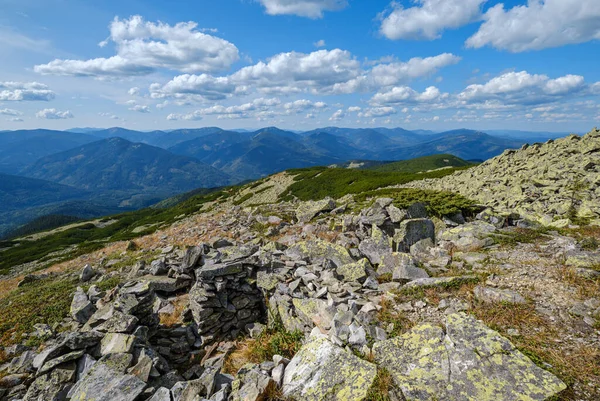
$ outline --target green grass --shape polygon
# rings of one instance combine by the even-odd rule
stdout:
[[[399,173],[393,172],[389,173],[366,170],[344,169],[320,167],[313,168],[288,170],[294,177],[295,182],[280,196],[280,200],[291,200],[294,196],[303,201],[323,199],[328,196],[339,198],[348,194],[357,194],[372,191],[384,187],[403,184],[413,181],[428,178],[439,178],[464,168],[448,169],[427,173],[418,174],[414,173]]]
[[[356,202],[363,203],[369,199],[387,197],[393,199],[393,204],[399,208],[404,209],[416,203],[424,203],[429,214],[435,216],[440,217],[454,214],[460,211],[466,215],[470,215],[477,210],[475,202],[455,193],[443,191],[424,190],[409,188],[395,188],[393,189],[384,189],[364,192],[354,197]]]
[[[510,231],[506,231],[506,230],[501,233],[490,235],[496,244],[514,246],[520,243],[534,243],[548,237],[544,236],[550,229],[544,227],[539,229],[523,228],[516,228]]]
[[[33,331],[33,325],[37,323],[44,323],[51,326],[66,317],[69,311],[72,295],[76,287],[76,280],[62,278],[58,279],[54,278],[35,281],[15,289],[5,297],[0,300],[0,346],[7,346],[21,342],[21,334]]]
[[[172,223],[181,217],[192,214],[198,211],[208,202],[226,199],[238,191],[240,187],[230,187],[208,194],[198,195],[184,201],[171,208],[164,209],[149,208],[108,217],[117,221],[105,227],[99,228],[89,224],[52,234],[35,241],[8,242],[12,247],[0,252],[0,275],[8,273],[13,266],[35,261],[45,262],[57,263],[100,249],[110,242],[128,240],[153,233],[161,227]],[[61,251],[65,252],[57,257],[50,257],[50,254]],[[134,233],[135,228],[149,226],[145,229]]]
[[[447,167],[464,167],[473,166],[474,164],[452,155],[448,154],[439,154],[412,159],[389,163],[369,168],[368,170],[380,172],[418,173]]]

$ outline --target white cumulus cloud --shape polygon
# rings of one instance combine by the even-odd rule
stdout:
[[[483,17],[485,21],[476,33],[465,42],[468,47],[477,48],[488,46],[512,52],[520,52],[554,47],[600,39],[600,0],[529,0],[527,5],[520,5],[506,10],[504,4],[498,4],[488,10]]]
[[[338,121],[342,120],[345,116],[346,115],[344,111],[342,109],[338,109],[329,119],[331,121]]]
[[[55,98],[55,93],[48,88],[48,86],[37,82],[0,82],[0,101],[49,101]]]
[[[503,104],[541,104],[555,101],[560,99],[586,90],[587,87],[584,81],[584,77],[577,75],[568,75],[554,79],[550,79],[547,75],[530,74],[524,70],[519,72],[510,72],[494,78],[483,84],[474,84],[470,85],[458,95],[458,100],[469,102],[474,102],[497,101]]]
[[[293,15],[315,19],[318,18],[322,18],[324,11],[337,11],[345,8],[348,4],[348,0],[259,0],[264,7],[268,15]]]
[[[405,9],[399,2],[392,2],[390,10],[382,14],[383,19],[381,24],[380,31],[383,35],[392,40],[405,39],[423,39],[430,40],[437,39],[445,29],[455,29],[479,19],[481,15],[481,7],[488,0],[415,0],[416,6]]]
[[[378,93],[373,96],[370,103],[379,104],[406,104],[417,103],[436,102],[448,98],[449,94],[440,92],[439,88],[432,86],[428,87],[424,92],[420,93],[409,87],[405,86],[398,87],[394,87],[387,91]]]
[[[129,108],[129,110],[142,113],[149,113],[150,111],[150,110],[149,106],[145,105],[134,105],[134,106]]]
[[[58,111],[57,109],[53,108],[48,108],[50,109],[45,109],[41,110],[36,113],[36,117],[42,119],[67,119],[74,118],[74,115],[70,112],[72,111]]]
[[[218,71],[226,69],[239,59],[239,53],[236,46],[226,40],[198,31],[196,22],[181,22],[174,25],[146,21],[140,16],[132,16],[131,18],[122,20],[116,17],[110,25],[110,37],[99,44],[102,48],[112,42],[116,48],[116,55],[109,58],[98,58],[86,60],[54,60],[47,64],[34,66],[34,71],[43,74],[77,76],[114,77],[146,75],[158,69],[167,69],[189,73]]]

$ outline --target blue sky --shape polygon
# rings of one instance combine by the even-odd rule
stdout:
[[[600,123],[600,2],[596,0],[532,0],[528,1],[464,0],[367,1],[349,0],[225,0],[165,1],[0,0],[0,130],[39,128],[104,127],[119,126],[141,130],[212,126],[228,128],[254,128],[271,125],[292,129],[307,129],[331,125],[353,127],[386,126],[440,130],[459,128],[587,131]]]

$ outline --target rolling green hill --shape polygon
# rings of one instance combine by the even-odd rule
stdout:
[[[463,167],[472,165],[472,163],[455,156],[448,154],[438,154],[440,155],[435,155],[420,157],[415,159],[399,161],[368,168],[369,170],[381,172],[415,173],[428,171],[451,167]]]

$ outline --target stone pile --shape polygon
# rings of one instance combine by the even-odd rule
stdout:
[[[431,324],[421,324],[400,337],[391,337],[394,326],[378,321],[378,313],[389,292],[405,287],[434,286],[474,279],[470,274],[454,277],[430,277],[428,272],[448,270],[452,249],[484,246],[495,225],[484,221],[467,222],[459,215],[447,219],[455,228],[439,235],[423,204],[416,204],[404,211],[395,207],[390,199],[382,198],[356,216],[344,216],[339,238],[331,242],[313,236],[288,244],[255,240],[236,245],[222,238],[179,251],[171,247],[148,265],[141,263],[129,268],[128,281],[104,293],[92,284],[87,291],[79,287],[72,300],[70,320],[63,325],[69,331],[58,333],[42,326],[37,328],[51,337],[40,350],[21,349],[10,363],[0,368],[7,375],[0,380],[0,400],[157,401],[258,401],[278,392],[293,400],[364,400],[382,366],[391,373],[398,399],[431,400],[440,395],[447,400],[545,400],[565,388],[561,381],[533,364],[505,338],[463,313],[455,313],[458,307],[447,307],[446,330]],[[275,354],[274,359],[243,366],[235,376],[223,373],[225,361],[234,348],[231,341],[243,334],[259,336],[265,325],[305,334],[304,345],[291,361]],[[330,212],[337,214],[330,200],[303,205],[297,216],[306,219]],[[476,296],[520,302],[519,295],[480,286]],[[174,313],[176,302],[188,300],[177,324],[161,324],[161,316]],[[81,278],[86,283],[97,273],[86,266]]]

